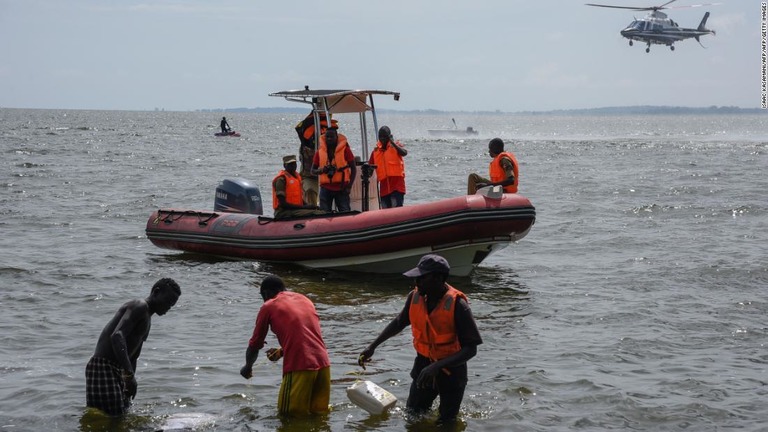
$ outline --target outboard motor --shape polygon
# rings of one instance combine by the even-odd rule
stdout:
[[[262,215],[263,209],[260,191],[257,187],[248,180],[237,178],[239,179],[226,179],[222,181],[216,189],[215,194],[214,211],[220,212],[243,213]]]

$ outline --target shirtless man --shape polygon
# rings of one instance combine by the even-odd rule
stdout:
[[[123,304],[101,333],[93,356],[86,365],[86,394],[87,406],[99,409],[110,415],[115,416],[124,414],[137,392],[137,382],[134,375],[137,361],[143,345],[149,334],[151,326],[151,316],[155,314],[162,316],[175,305],[181,293],[179,285],[171,278],[163,278],[155,283],[149,296],[144,300],[136,299]]]

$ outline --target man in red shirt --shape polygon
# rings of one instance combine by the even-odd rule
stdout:
[[[318,316],[312,302],[305,295],[287,291],[281,278],[271,275],[262,280],[260,291],[264,303],[257,315],[255,327],[246,352],[246,362],[239,373],[246,379],[252,378],[252,366],[257,358],[259,350],[264,346],[267,333],[270,327],[277,337],[280,347],[267,350],[267,356],[271,361],[276,361],[283,357],[283,376],[278,399],[278,411],[282,414],[298,416],[328,412],[330,396],[330,363],[325,344],[322,337]]]

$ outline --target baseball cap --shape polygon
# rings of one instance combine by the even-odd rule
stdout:
[[[402,274],[408,277],[416,277],[435,272],[442,273],[450,273],[450,266],[447,260],[441,256],[436,254],[427,254],[422,257],[416,267]]]

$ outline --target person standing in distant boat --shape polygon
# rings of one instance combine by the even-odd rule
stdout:
[[[314,205],[305,205],[303,200],[302,185],[302,177],[297,171],[297,162],[295,154],[283,157],[283,165],[284,169],[274,178],[272,184],[274,219],[282,219],[296,217],[315,215],[321,215],[325,213]]]
[[[224,136],[230,133],[231,129],[226,119],[226,117],[222,117],[220,124],[221,132]]]
[[[100,334],[94,354],[86,366],[86,406],[99,409],[110,415],[115,416],[124,414],[137,392],[137,382],[135,376],[136,364],[144,342],[149,335],[152,315],[156,314],[161,316],[168,312],[176,303],[181,294],[180,286],[172,279],[164,277],[155,283],[149,296],[144,300],[132,300],[122,305]]]
[[[356,177],[357,172],[353,153],[349,147],[347,139],[344,135],[337,132],[337,128],[332,125],[321,138],[318,150],[314,155],[312,172],[318,175],[320,189],[319,200],[321,209],[329,213],[333,210],[334,202],[338,212],[347,212],[351,210],[350,197],[351,189]]]
[[[329,409],[331,382],[330,361],[322,335],[319,319],[314,304],[304,295],[286,290],[283,280],[275,275],[269,275],[260,284],[260,294],[264,302],[257,315],[255,326],[246,351],[246,361],[239,374],[249,380],[253,375],[252,367],[258,356],[259,350],[264,347],[267,334],[270,329],[276,336],[280,347],[267,350],[266,355],[269,360],[276,361],[284,357],[281,383],[278,399],[278,411],[282,414],[294,416],[302,416],[327,413]]]
[[[403,157],[407,155],[407,151],[399,141],[394,141],[390,128],[387,126],[382,126],[378,132],[378,141],[375,148],[372,152],[368,163],[376,166],[376,173],[379,184],[379,188],[381,208],[403,207],[404,202],[404,196],[406,192],[405,183],[405,173]]]
[[[404,273],[404,276],[415,278],[415,288],[408,294],[403,309],[384,329],[380,334],[358,357],[358,363],[364,370],[366,363],[370,361],[377,347],[385,341],[398,334],[406,327],[410,325],[413,337],[413,345],[417,353],[410,375],[412,380],[406,405],[406,410],[418,415],[429,412],[435,399],[440,396],[438,424],[448,424],[456,421],[468,380],[467,362],[476,355],[478,345],[483,343],[465,294],[446,283],[450,270],[450,265],[446,259],[437,254],[427,254],[420,259],[416,267]]]
[[[472,195],[480,188],[488,186],[502,186],[504,193],[517,193],[519,181],[519,165],[514,153],[504,151],[504,142],[499,138],[495,138],[489,141],[488,147],[490,156],[494,159],[490,162],[489,169],[490,180],[473,173],[468,176],[468,189],[467,194]]]

